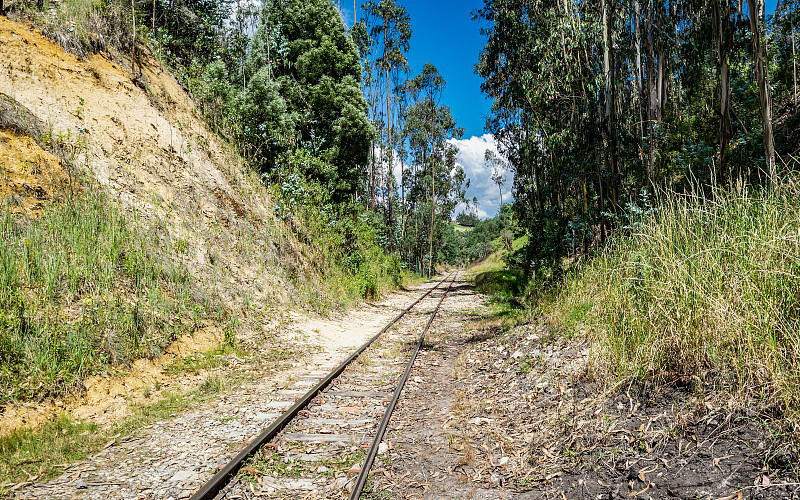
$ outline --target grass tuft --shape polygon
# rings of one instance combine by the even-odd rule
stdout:
[[[649,379],[662,383],[695,380],[698,387],[713,387],[744,398],[761,400],[797,418],[800,389],[800,212],[795,189],[784,188],[776,192],[755,191],[743,194],[717,192],[713,199],[697,195],[663,197],[656,213],[637,222],[630,234],[617,237],[605,251],[573,279],[569,280],[553,307],[563,323],[582,324],[592,340],[594,369],[621,378]]]

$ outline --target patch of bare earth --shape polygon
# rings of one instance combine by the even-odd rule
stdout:
[[[45,151],[31,138],[9,129],[0,128],[0,197],[4,199],[12,212],[22,212],[35,215],[63,191],[69,181],[69,177],[60,159]]]
[[[723,398],[685,387],[666,388],[612,386],[588,377],[589,347],[583,341],[561,337],[546,324],[527,324],[504,333],[481,297],[462,284],[447,300],[415,368],[414,381],[400,405],[386,438],[390,448],[387,473],[373,477],[369,498],[494,499],[518,498],[547,499],[769,499],[800,498],[800,482],[794,472],[799,459],[790,447],[780,445],[779,426],[769,427],[764,417],[721,402]]]

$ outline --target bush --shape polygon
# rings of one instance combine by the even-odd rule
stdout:
[[[283,156],[274,176],[273,195],[275,213],[294,230],[298,239],[303,242],[310,253],[310,267],[305,274],[307,280],[299,282],[302,293],[298,297],[302,302],[309,301],[313,308],[324,310],[334,307],[342,307],[363,299],[377,300],[381,291],[390,287],[402,286],[407,274],[396,257],[383,251],[380,235],[386,231],[376,216],[357,203],[336,203],[326,185],[309,179],[308,172],[324,171],[328,164],[318,157],[301,150]]]

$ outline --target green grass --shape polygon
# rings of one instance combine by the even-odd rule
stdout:
[[[98,451],[108,436],[98,432],[96,424],[76,422],[65,413],[56,417],[37,430],[16,430],[8,433],[0,439],[0,496],[4,493],[3,484],[30,480],[34,477],[51,476],[64,469],[58,467],[58,464],[65,464],[83,458],[92,451]]]
[[[490,254],[486,259],[471,266],[470,269],[473,274],[477,275],[483,272],[503,270],[506,269],[506,265],[505,260],[510,253],[504,246],[501,239],[497,238],[494,243],[498,249]],[[512,241],[512,252],[520,250],[528,242],[529,236],[524,235]]]
[[[120,51],[129,44],[132,37],[132,22],[130,4],[120,0],[107,0],[100,2],[93,0],[62,0],[57,2],[44,0],[44,11],[37,11],[35,2],[15,2],[15,8],[10,12],[18,17],[31,20],[38,29],[46,36],[60,45],[67,51],[82,57],[96,52],[113,50]],[[139,30],[148,26],[144,24]]]
[[[4,243],[0,248],[0,403],[61,395],[69,392],[85,377],[110,365],[123,365],[138,358],[156,356],[179,335],[193,328],[194,322],[209,307],[190,295],[188,274],[185,268],[165,262],[155,252],[169,247],[169,242],[130,221],[101,194],[91,193],[84,197],[74,196],[62,204],[50,206],[36,219],[24,219],[0,208],[0,236]]]
[[[522,272],[518,270],[497,270],[493,271],[488,271],[477,274],[474,279],[475,287],[478,292],[491,295],[498,295],[517,296],[521,293],[524,283],[524,277]]]
[[[523,248],[528,243],[529,239],[529,235],[526,234],[512,241],[512,251],[517,251]]]
[[[776,193],[760,192],[742,195],[719,193],[712,199],[696,196],[665,196],[654,215],[640,221],[629,235],[617,237],[599,257],[568,283],[551,307],[562,323],[582,324],[592,341],[594,370],[600,374],[619,378],[650,379],[664,384],[678,379],[692,379],[750,400],[754,399],[778,406],[797,420],[800,383],[800,209],[797,191],[785,187]]]
[[[301,246],[302,262],[283,262],[283,267],[289,270],[289,277],[296,289],[293,297],[298,305],[323,313],[352,306],[366,299],[377,300],[383,291],[402,287],[412,275],[404,268],[397,256],[386,252],[379,217],[359,204],[332,204],[330,194],[317,183],[290,175],[283,184],[273,184],[272,191],[276,215],[282,221],[275,236],[289,247],[294,240]]]

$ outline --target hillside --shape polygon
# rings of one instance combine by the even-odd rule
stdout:
[[[146,59],[141,77],[133,81],[129,70],[99,54],[84,61],[66,52],[39,34],[5,18],[0,18],[0,54],[6,62],[0,78],[4,106],[15,109],[15,140],[20,140],[20,132],[39,139],[43,146],[64,157],[51,183],[45,171],[37,183],[50,199],[57,194],[58,178],[88,176],[89,181],[104,190],[125,208],[152,224],[156,224],[172,238],[187,242],[185,256],[172,256],[182,259],[196,278],[208,277],[214,267],[229,270],[230,279],[239,283],[261,283],[255,298],[264,300],[267,289],[285,299],[291,291],[279,273],[263,273],[264,262],[249,250],[258,247],[267,255],[279,239],[264,239],[270,219],[268,194],[255,177],[248,175],[229,147],[218,140],[199,119],[194,103],[172,76],[153,61]],[[243,298],[234,296],[236,287],[226,287],[221,298],[233,307]],[[50,156],[34,148],[27,155]],[[23,187],[16,193],[30,198]],[[284,252],[289,260],[296,252]],[[231,261],[232,252],[236,254],[236,262]]]
[[[4,342],[9,351],[0,350],[9,371],[0,376],[8,395],[0,401],[1,433],[39,425],[66,409],[75,417],[107,424],[119,421],[154,394],[190,390],[202,383],[208,370],[243,357],[270,359],[274,370],[311,347],[284,338],[287,326],[301,317],[285,308],[313,311],[334,311],[354,302],[357,284],[336,269],[326,245],[311,243],[325,233],[312,233],[297,216],[276,218],[274,197],[260,179],[201,119],[194,101],[171,74],[150,57],[144,57],[140,75],[133,73],[124,58],[95,54],[83,59],[69,53],[36,31],[0,15],[0,155],[3,181],[0,190],[7,214],[3,232],[14,243],[3,256],[12,262],[31,251],[42,267],[52,266],[56,274],[37,276],[6,269],[4,275],[11,287],[4,303]],[[44,345],[34,353],[20,354],[24,325],[32,325],[42,337],[64,345],[60,351]],[[376,275],[374,286],[383,286],[384,276]],[[109,259],[109,271],[95,269]],[[17,285],[26,292],[15,296]],[[30,241],[42,241],[35,249]],[[370,265],[382,265],[378,257]]]

